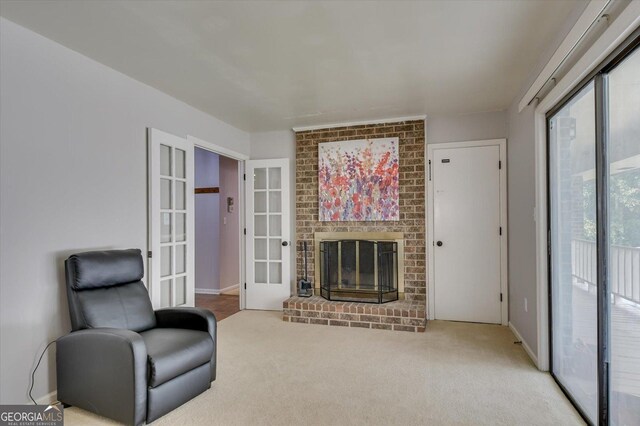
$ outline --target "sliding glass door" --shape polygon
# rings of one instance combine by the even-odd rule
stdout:
[[[559,382],[573,397],[580,410],[593,421],[597,415],[597,326],[596,259],[595,150],[595,107],[594,84],[590,83],[549,120],[551,203],[552,280],[552,315],[553,321],[552,345],[553,349],[552,358],[553,372]]]
[[[640,424],[640,50],[636,50],[608,74],[609,85],[609,169],[608,202],[610,309],[610,415],[612,424],[627,425]]]
[[[585,419],[592,424],[632,425],[640,423],[640,51],[637,47],[640,41],[637,37],[628,41],[552,111],[548,115],[548,174],[549,190],[551,373]]]

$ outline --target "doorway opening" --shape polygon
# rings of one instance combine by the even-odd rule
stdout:
[[[195,306],[213,311],[219,321],[240,311],[241,260],[239,255],[241,248],[240,232],[241,220],[239,201],[241,195],[240,180],[240,165],[239,161],[196,146],[194,151],[195,181]]]

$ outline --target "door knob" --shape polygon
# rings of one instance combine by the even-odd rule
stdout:
[[[289,243],[287,241],[283,241],[282,244],[282,246],[286,247],[286,245],[287,247]]]
[[[443,244],[443,242],[441,241],[437,241],[436,245],[439,247],[441,247]]]

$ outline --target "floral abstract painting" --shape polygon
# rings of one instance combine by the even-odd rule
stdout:
[[[319,192],[319,221],[399,221],[399,187],[398,138],[384,138],[322,143],[318,145],[319,166],[318,170]]]

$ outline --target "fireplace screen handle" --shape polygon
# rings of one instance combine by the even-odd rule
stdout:
[[[443,242],[441,241],[437,241],[436,245],[439,247],[441,247],[443,244]]]

